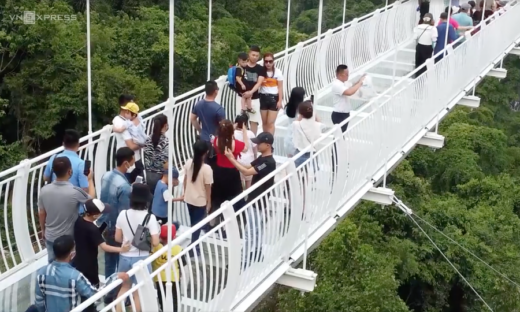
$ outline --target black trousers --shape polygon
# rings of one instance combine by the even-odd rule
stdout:
[[[350,117],[350,113],[332,112],[331,117],[333,124],[339,124]],[[343,133],[347,131],[348,125],[348,123],[347,123],[341,127]]]
[[[162,288],[165,293],[166,291],[166,282],[161,282],[163,283],[156,282],[156,288],[158,300],[160,308],[164,311],[162,297],[160,288],[161,286],[162,283]],[[173,311],[176,312],[178,311],[177,294],[177,283],[173,281],[172,282],[172,289],[173,307]]]
[[[339,124],[350,117],[350,113],[332,112],[331,117],[333,124]],[[332,162],[333,166],[332,169],[333,173],[336,173],[337,171],[338,160],[338,156],[336,144],[334,144],[334,149],[332,155]],[[348,127],[348,123],[347,123],[341,127],[342,133],[346,132]],[[334,181],[335,179],[335,174],[334,176]]]
[[[433,47],[430,45],[426,45],[418,44],[416,45],[415,60],[415,68],[419,67],[425,63],[427,59],[431,58],[433,53]],[[424,67],[418,71],[414,77],[418,77],[426,71],[426,67]]]

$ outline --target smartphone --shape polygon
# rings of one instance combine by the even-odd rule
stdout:
[[[310,100],[313,104],[314,102],[314,94],[312,94],[310,98]]]
[[[143,177],[139,176],[137,176],[135,182],[135,183],[139,183],[139,184],[143,183]]]
[[[91,161],[90,160],[86,160],[85,162],[84,169],[84,175],[87,176],[90,174],[91,165]]]
[[[103,233],[105,230],[107,226],[107,223],[106,222],[102,222],[104,223],[100,225],[102,226],[99,226],[99,229],[100,233]]]

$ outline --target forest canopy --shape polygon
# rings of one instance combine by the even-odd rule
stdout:
[[[510,104],[519,100],[520,64],[518,57],[509,57],[504,63],[508,73],[507,79],[486,78],[477,89],[477,95],[481,97],[481,107],[475,109],[456,107],[439,126],[439,133],[445,136],[445,147],[438,150],[418,146],[389,176],[388,185],[415,214],[470,251],[514,282],[505,279],[435,230],[416,218],[418,223],[494,311],[518,311],[520,307],[519,287],[520,277],[520,189],[519,181],[520,149],[520,112],[513,111]],[[357,312],[377,311],[384,312],[410,311],[419,312],[472,312],[489,311],[486,307],[413,222],[395,206],[384,207],[364,202],[333,231],[309,257],[308,267],[318,273],[317,285],[314,291],[301,296],[300,292],[279,287],[257,308],[256,312],[312,312],[316,311]]]
[[[5,169],[27,156],[31,157],[61,145],[61,133],[68,128],[74,128],[87,135],[87,78],[85,1],[67,0],[46,1],[32,0],[4,0],[0,31],[0,169]],[[117,110],[117,97],[123,93],[135,94],[144,109],[161,103],[168,95],[169,21],[169,0],[92,0],[91,8],[92,90],[94,131],[108,124]],[[278,52],[285,48],[287,0],[213,0],[212,55],[211,71],[213,79],[223,75],[238,53],[246,50],[249,45],[259,45],[263,51]],[[203,0],[175,1],[175,94],[180,94],[201,85],[207,77],[208,0]],[[290,46],[316,35],[319,0],[292,1],[291,8]],[[326,0],[324,6],[323,31],[341,25],[343,8],[343,0]],[[384,4],[384,0],[362,0],[348,3],[347,20],[361,16]],[[34,11],[37,15],[54,14],[74,16],[74,20],[66,21],[37,20],[34,25],[25,25],[19,17],[25,11]]]

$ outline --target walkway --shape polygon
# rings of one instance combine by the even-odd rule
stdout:
[[[223,206],[203,222],[217,221],[218,225],[199,239],[200,255],[181,261],[183,269],[179,296],[183,307],[195,307],[204,311],[247,311],[275,282],[309,291],[314,287],[315,276],[307,271],[296,271],[291,268],[305,258],[307,252],[320,242],[362,198],[391,205],[392,190],[373,188],[418,144],[442,148],[443,137],[433,132],[441,119],[457,104],[478,107],[479,99],[466,94],[486,75],[504,77],[504,70],[494,69],[508,53],[519,53],[515,46],[520,38],[520,30],[514,27],[520,17],[520,5],[512,0],[503,16],[494,15],[494,20],[473,36],[468,35],[464,43],[437,64],[429,63],[427,73],[416,79],[411,78],[414,45],[412,31],[417,19],[415,1],[408,1],[374,13],[285,51],[278,55],[283,60],[276,63],[286,74],[285,94],[295,86],[304,86],[310,94],[315,92],[318,112],[324,122],[330,124],[330,103],[327,99],[327,86],[332,79],[335,66],[340,63],[348,63],[353,81],[364,71],[372,76],[379,96],[369,102],[359,101],[359,108],[351,119],[348,131],[343,136],[336,127],[324,134],[318,145],[319,150],[303,168],[295,169],[293,159],[286,161],[282,137],[286,119],[282,116],[278,119],[275,151],[279,160],[275,186],[260,198],[235,213],[231,207],[240,197]],[[13,288],[26,289],[30,282],[29,274],[40,265],[45,254],[39,241],[33,238],[37,234],[36,201],[46,160],[60,150],[56,150],[0,173],[4,207],[4,227],[0,233],[2,246],[2,288],[15,283],[26,276],[24,286],[7,288],[1,298],[13,298]],[[174,163],[180,165],[190,157],[189,148],[196,135],[189,126],[188,116],[192,106],[202,96],[200,88],[177,98],[177,103],[164,103],[146,112],[147,120],[164,111],[174,120],[175,148]],[[92,135],[93,142],[83,150],[82,156],[88,156],[87,147],[95,151],[94,166],[98,188],[101,174],[112,167],[113,140],[108,126]],[[145,264],[134,268],[130,273],[136,275],[141,296],[152,299],[155,295]],[[241,236],[246,226],[243,221],[262,220],[258,226],[261,231],[260,240],[245,245]],[[224,79],[219,79],[222,92],[220,101],[226,105],[228,116],[234,116],[231,93],[224,85]],[[189,226],[184,206],[178,205],[175,218]],[[158,311],[154,300],[142,301],[144,311]],[[261,249],[262,253],[249,260],[241,250]],[[342,159],[333,167],[332,155],[336,149]],[[12,301],[25,305],[30,294]],[[190,236],[191,230],[179,236],[179,241]],[[152,255],[145,263],[151,262],[158,255]],[[254,205],[264,208],[256,211]],[[249,190],[239,197],[247,196]]]

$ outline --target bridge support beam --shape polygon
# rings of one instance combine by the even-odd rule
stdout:
[[[391,189],[380,187],[376,188],[372,188],[361,198],[364,200],[375,202],[375,203],[385,205],[390,205],[393,203],[392,199],[394,195],[394,191]]]
[[[503,79],[507,77],[507,70],[502,68],[492,68],[487,74],[487,76],[493,77],[501,79]]]
[[[277,280],[278,284],[286,286],[302,291],[306,292],[310,292],[314,290],[316,284],[316,280],[317,274],[309,270],[290,268]]]
[[[472,108],[478,108],[480,105],[480,97],[474,96],[465,96],[461,98],[457,104],[460,105]]]
[[[520,56],[520,47],[516,47],[512,49],[509,53],[510,54]]]
[[[443,148],[445,137],[436,133],[432,132],[427,132],[418,142],[417,144],[437,149]]]

